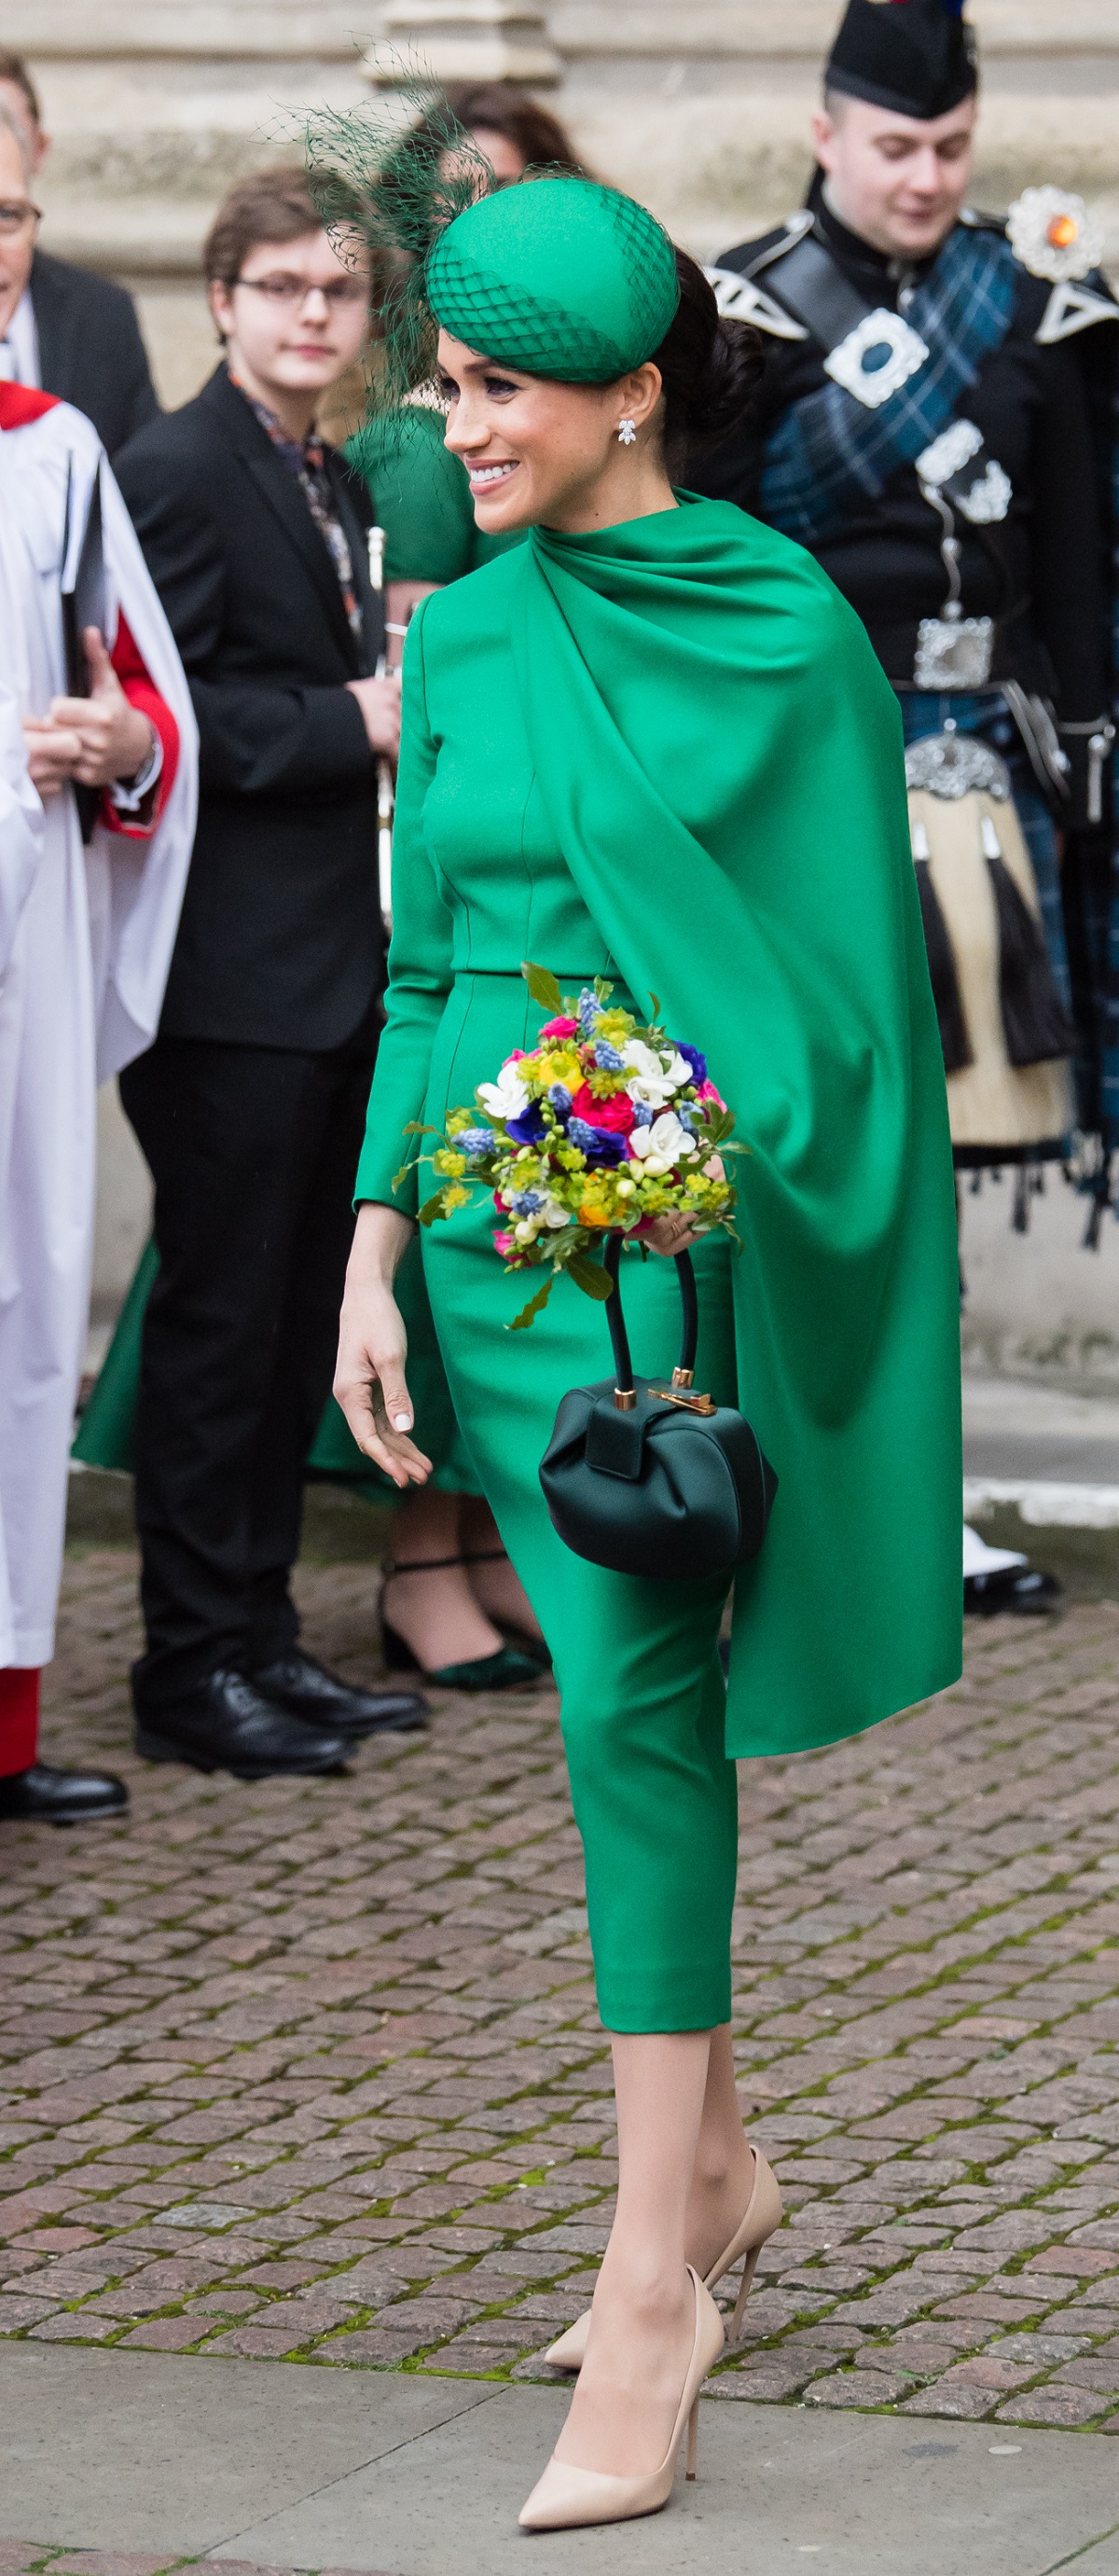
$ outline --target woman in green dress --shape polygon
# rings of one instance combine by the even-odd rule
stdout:
[[[776,2223],[773,2182],[741,2133],[730,2040],[730,1930],[737,1854],[735,1757],[822,1746],[950,1684],[960,1667],[958,1374],[954,1205],[941,1064],[909,848],[899,718],[861,627],[809,555],[732,508],[672,489],[665,444],[730,425],[756,361],[740,326],[721,324],[703,277],[634,202],[576,178],[551,178],[484,197],[439,234],[425,266],[452,452],[466,460],[479,524],[528,540],[421,606],[406,643],[388,1016],[371,1097],[335,1389],[357,1441],[401,1485],[424,1481],[393,1284],[424,1191],[410,1121],[443,1122],[541,1023],[520,971],[526,957],[552,968],[566,991],[606,974],[621,1001],[703,1050],[750,1155],[740,1166],[741,1257],[716,1236],[699,1243],[700,1384],[747,1412],[781,1481],[763,1552],[736,1585],[729,1692],[717,1656],[724,1581],[654,1583],[603,1571],[566,1551],[550,1524],[536,1472],[562,1395],[607,1368],[603,1312],[563,1281],[531,1331],[508,1335],[525,1290],[493,1252],[492,1213],[469,1205],[421,1237],[425,1275],[456,1411],[498,1524],[553,1650],[575,1813],[583,1839],[598,2005],[613,2046],[620,2190],[572,2406],[554,2455],[520,2518],[531,2529],[626,2518],[667,2501],[677,2440],[724,2333],[705,2286]],[[672,1369],[678,1306],[670,1262],[626,1261],[626,1318],[642,1371]],[[681,1248],[664,1220],[654,1250]]]

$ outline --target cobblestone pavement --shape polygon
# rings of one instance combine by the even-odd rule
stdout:
[[[121,1677],[134,1636],[132,1556],[104,1547],[70,1563],[46,1753],[108,1757],[131,1776],[135,1808],[126,1824],[70,1832],[0,1827],[0,2245],[0,2331],[7,2336],[475,2374],[546,2376],[538,2350],[586,2298],[607,2232],[615,2173],[608,2068],[594,2009],[580,1870],[551,1692],[437,1702],[431,1735],[366,1746],[348,1779],[247,1785],[133,1763]],[[744,2341],[714,2383],[721,2396],[1119,2431],[1119,1793],[1119,1604],[1077,1605],[1044,1627],[1006,1619],[970,1630],[966,1682],[942,1701],[825,1753],[743,1766],[736,2031],[745,2112],[781,2174],[788,2221],[763,2254]],[[343,1669],[368,1675],[375,1657],[372,1569],[348,1563],[300,1569],[309,1643]]]

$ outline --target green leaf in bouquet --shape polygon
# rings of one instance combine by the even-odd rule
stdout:
[[[394,1193],[408,1180],[414,1168],[412,1164],[406,1162],[393,1177],[391,1187]]]
[[[562,1014],[562,994],[556,977],[548,970],[527,960],[522,965],[521,971],[533,1000],[553,1018]]]
[[[606,1302],[612,1293],[612,1283],[601,1265],[589,1260],[584,1256],[577,1254],[570,1258],[566,1266],[566,1273],[581,1291],[597,1302]]]
[[[727,1109],[711,1106],[704,1122],[705,1138],[711,1149],[734,1153],[748,1152],[749,1148],[732,1141],[735,1122],[733,1113]]]
[[[514,1330],[529,1329],[538,1314],[542,1312],[548,1301],[558,1272],[553,1269],[548,1275],[543,1284],[513,1321],[509,1329]]]
[[[421,1226],[427,1227],[445,1216],[444,1191],[440,1189],[427,1200],[418,1212],[418,1221]]]
[[[441,1135],[442,1131],[437,1126],[414,1121],[410,1121],[405,1124],[401,1132],[405,1135],[423,1136],[428,1134]]]

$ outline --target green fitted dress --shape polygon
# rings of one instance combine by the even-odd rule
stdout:
[[[764,1551],[737,1583],[729,1697],[716,1658],[725,1583],[650,1583],[594,1568],[565,1549],[549,1523],[536,1471],[562,1394],[609,1369],[604,1312],[563,1281],[531,1331],[508,1334],[526,1291],[492,1250],[493,1209],[481,1200],[422,1235],[424,1270],[453,1400],[486,1494],[554,1654],[575,1812],[583,1836],[599,2007],[609,2029],[706,2028],[727,2018],[736,1845],[734,1757],[825,1745],[951,1683],[960,1669],[958,1332],[953,1188],[940,1055],[911,862],[897,709],[858,622],[808,555],[728,505],[682,497],[679,509],[578,538],[534,530],[527,544],[424,603],[407,640],[389,997],[356,1196],[414,1209],[431,1184],[413,1169],[393,1196],[408,1120],[441,1121],[540,1026],[519,969],[527,957],[553,968],[565,990],[605,973],[645,1016],[654,991],[670,1034],[702,1048],[751,1156],[740,1167],[742,1257],[710,1238],[697,1254],[702,1324],[697,1382],[747,1411],[781,1480]],[[672,1368],[679,1326],[673,1265],[631,1254],[625,1264],[625,1306],[637,1365],[649,1375]]]

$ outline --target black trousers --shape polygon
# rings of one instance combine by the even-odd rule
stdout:
[[[147,1650],[132,1671],[137,1708],[153,1713],[224,1667],[248,1672],[289,1651],[299,1629],[288,1578],[299,1548],[304,1464],[331,1385],[344,1274],[353,1231],[352,1195],[377,1041],[369,1021],[346,1049],[324,1054],[162,1037],[119,1078],[122,1101],[153,1175],[159,1271],[145,1318],[135,1444],[136,1504]]]

